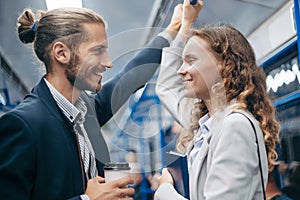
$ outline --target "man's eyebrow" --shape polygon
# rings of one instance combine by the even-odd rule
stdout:
[[[97,45],[94,47],[98,48],[96,47],[101,48],[108,48],[108,44],[106,43],[104,44]]]
[[[108,45],[106,44],[98,44],[100,45],[96,45],[90,48],[90,50],[101,49],[99,48],[103,49],[107,49],[108,47]]]

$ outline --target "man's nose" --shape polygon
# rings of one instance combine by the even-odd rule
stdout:
[[[112,68],[112,62],[110,57],[108,53],[107,52],[102,61],[102,65],[106,67],[107,68]]]

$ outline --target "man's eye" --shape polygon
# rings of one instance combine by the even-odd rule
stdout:
[[[104,48],[98,48],[94,49],[95,54],[96,53],[100,53],[103,52]]]

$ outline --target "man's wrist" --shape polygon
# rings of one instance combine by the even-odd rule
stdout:
[[[178,22],[174,22],[168,25],[168,26],[165,31],[169,33],[173,38],[175,38],[181,26],[181,22],[179,20]]]
[[[167,30],[172,30],[170,31],[178,32],[181,26],[181,21],[175,21],[177,22],[173,22],[167,26]]]

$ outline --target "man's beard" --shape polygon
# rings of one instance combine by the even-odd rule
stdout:
[[[65,72],[65,74],[71,85],[77,88],[82,91],[85,90],[91,91],[92,92],[96,92],[100,90],[101,88],[101,83],[99,83],[98,82],[97,87],[95,87],[91,85],[86,81],[86,77],[80,75],[80,67],[78,68],[76,67],[79,62],[79,58],[77,54],[73,53],[73,56],[72,56]]]

